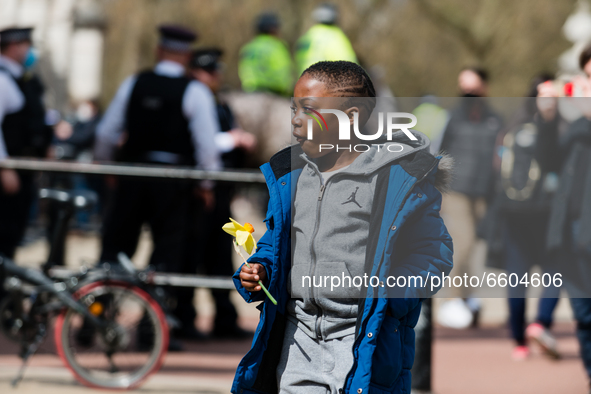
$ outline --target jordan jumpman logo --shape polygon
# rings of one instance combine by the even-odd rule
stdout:
[[[347,200],[348,201],[343,202],[342,205],[349,203],[354,203],[360,208],[362,208],[360,204],[356,201],[356,194],[359,188],[360,187],[356,187],[355,191],[351,193],[351,194]]]

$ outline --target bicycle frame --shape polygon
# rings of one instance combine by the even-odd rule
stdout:
[[[68,307],[73,309],[85,317],[97,328],[105,328],[109,325],[89,312],[87,308],[74,298],[68,290],[68,285],[63,282],[55,282],[38,270],[18,266],[11,260],[0,256],[0,277],[3,283],[7,274],[16,277],[21,280],[37,287],[37,292],[47,292],[56,297],[59,302],[55,309],[61,309],[61,307]]]

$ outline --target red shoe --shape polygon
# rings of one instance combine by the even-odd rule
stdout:
[[[520,345],[522,346],[517,346],[513,348],[512,355],[512,359],[515,361],[525,361],[529,356],[530,351],[528,347],[524,345]]]
[[[542,350],[543,353],[550,358],[555,360],[560,358],[560,355],[557,350],[557,345],[556,340],[547,328],[538,323],[532,323],[527,327],[526,332],[526,336],[530,341],[538,344]]]

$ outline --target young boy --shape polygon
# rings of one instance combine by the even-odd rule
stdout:
[[[344,61],[317,63],[305,70],[294,88],[292,127],[298,144],[277,153],[261,168],[267,180],[270,198],[266,220],[267,230],[259,242],[257,251],[249,260],[251,268],[243,265],[234,276],[236,287],[247,302],[264,300],[258,307],[262,313],[251,349],[238,366],[232,389],[232,393],[293,393],[297,394],[386,393],[410,393],[410,371],[414,357],[414,326],[418,320],[421,299],[432,294],[430,285],[425,288],[407,286],[391,291],[391,278],[417,276],[424,278],[449,274],[452,266],[452,242],[439,215],[442,194],[434,187],[447,175],[438,159],[429,154],[429,142],[422,134],[414,133],[415,141],[402,132],[394,133],[392,140],[375,145],[355,134],[367,120],[375,105],[375,90],[367,73],[359,65]],[[340,278],[376,276],[376,285],[344,284],[331,289],[331,282],[319,285],[316,280],[331,276]],[[267,299],[257,281],[263,282],[279,303],[275,306]],[[344,124],[350,127],[351,140],[339,140],[339,129]],[[347,123],[340,117],[322,111],[333,109],[346,115]],[[338,145],[358,147],[350,149],[336,149]]]

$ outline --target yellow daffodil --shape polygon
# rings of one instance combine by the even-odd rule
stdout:
[[[256,242],[252,234],[254,231],[254,227],[249,223],[245,223],[244,226],[239,223],[230,217],[231,222],[225,224],[222,228],[224,231],[236,238],[236,243],[239,245],[244,247],[248,254],[252,254],[253,249],[256,249]]]
[[[254,227],[249,223],[245,223],[243,226],[232,218],[230,218],[231,222],[225,224],[222,228],[223,230],[234,237],[235,239],[233,243],[236,253],[240,255],[247,267],[251,268],[245,257],[241,253],[239,246],[243,246],[248,254],[252,254],[253,249],[256,249],[256,242],[252,234],[254,231]],[[273,304],[277,305],[277,302],[264,285],[261,280],[257,281],[261,288]]]

